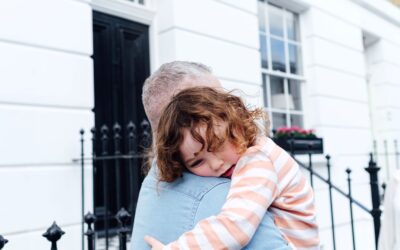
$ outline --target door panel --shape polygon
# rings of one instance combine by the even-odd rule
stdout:
[[[145,80],[150,74],[149,64],[148,31],[148,26],[94,11],[93,16],[94,79],[95,85],[95,106],[93,110],[95,114],[96,139],[94,143],[94,151],[97,156],[104,156],[105,151],[108,157],[113,155],[117,149],[113,143],[113,126],[117,123],[121,126],[120,133],[120,154],[128,154],[127,126],[129,122],[133,122],[140,134],[140,123],[146,119],[141,99],[142,87]],[[96,225],[96,230],[111,229],[117,225],[114,216],[122,206],[133,215],[142,179],[140,159],[121,160],[116,158],[115,160],[103,161],[99,160],[94,162],[94,211],[99,219]],[[101,139],[105,135],[100,131],[104,124],[108,127],[107,143],[103,145]],[[133,147],[136,153],[140,153],[141,149],[134,140]],[[108,213],[109,220],[103,219]]]

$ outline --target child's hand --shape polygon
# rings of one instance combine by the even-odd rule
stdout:
[[[161,242],[154,238],[150,236],[145,236],[144,239],[146,242],[146,243],[150,245],[152,250],[162,250],[165,245],[161,243]]]

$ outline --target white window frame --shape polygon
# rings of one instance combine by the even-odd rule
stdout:
[[[303,90],[303,84],[305,83],[305,79],[302,73],[298,74],[294,74],[290,73],[289,44],[297,45],[301,52],[298,59],[299,63],[299,71],[302,72],[303,68],[302,62],[303,52],[302,44],[300,40],[300,29],[299,16],[297,19],[298,40],[295,41],[288,39],[287,28],[287,20],[286,16],[288,11],[298,16],[300,14],[287,9],[274,3],[273,5],[277,6],[283,10],[283,38],[275,35],[271,34],[269,24],[268,25],[269,16],[268,9],[264,7],[264,21],[265,31],[258,30],[260,35],[264,35],[268,46],[266,46],[268,64],[268,68],[261,67],[261,72],[263,76],[264,102],[264,110],[267,112],[271,122],[270,128],[277,129],[273,127],[273,118],[272,114],[275,113],[285,114],[287,126],[292,127],[290,115],[301,115],[303,125],[304,127],[304,119]],[[269,76],[274,76],[283,78],[284,82],[284,88],[286,107],[285,109],[272,108],[272,99]],[[284,72],[272,69],[271,37],[272,38],[279,40],[284,43],[285,59],[285,64],[286,72]],[[300,89],[301,103],[302,101],[301,110],[292,110],[289,106],[289,97],[288,92],[289,84],[289,80],[296,80],[301,84]],[[271,5],[270,1],[264,1],[257,4]],[[265,83],[264,80],[264,74],[265,76]]]

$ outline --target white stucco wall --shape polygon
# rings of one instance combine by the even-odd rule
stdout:
[[[305,75],[307,79],[305,96],[308,101],[305,119],[324,139],[325,151],[332,156],[333,181],[347,192],[345,169],[349,166],[352,170],[353,196],[368,207],[371,207],[368,175],[363,168],[367,165],[368,160],[367,153],[373,151],[373,140],[392,139],[399,138],[398,132],[400,124],[396,119],[399,113],[395,93],[400,93],[393,76],[389,72],[399,71],[399,59],[398,36],[400,26],[396,19],[400,13],[398,9],[385,1],[303,1],[309,5],[309,9],[301,14],[303,44],[305,48]],[[337,198],[335,218],[338,228],[336,233],[337,249],[351,249],[351,237],[349,223],[349,211],[346,199]],[[321,228],[321,237],[326,249],[331,249],[331,235],[326,185],[316,185],[316,196]],[[369,215],[359,209],[355,209],[356,227],[356,247],[362,249],[373,249],[373,236],[372,223]],[[363,33],[369,33],[379,38],[373,49],[366,49],[363,44]],[[390,121],[381,115],[382,112],[392,112]],[[326,176],[326,169],[321,167],[318,171]],[[371,90],[366,82],[370,76]],[[393,80],[388,84],[387,77]],[[385,166],[381,172],[385,173]],[[384,173],[381,178],[386,177]]]
[[[78,158],[80,153],[79,139],[79,130],[83,128],[89,131],[93,124],[93,66],[91,57],[92,51],[92,30],[91,9],[87,2],[67,0],[54,1],[50,0],[25,1],[20,0],[0,1],[0,156],[0,194],[1,198],[0,213],[0,233],[10,240],[5,249],[30,249],[49,248],[50,244],[41,235],[55,220],[67,233],[60,242],[60,248],[78,249],[80,245],[81,193],[80,166],[72,163],[72,158]],[[92,207],[92,199],[89,195],[92,189],[91,178],[88,177],[86,207]],[[91,175],[91,170],[86,168],[87,177]]]
[[[370,205],[368,188],[365,184],[368,180],[362,167],[366,166],[368,152],[372,150],[372,141],[370,123],[367,89],[365,78],[365,69],[362,38],[362,30],[354,24],[350,23],[340,16],[345,11],[353,8],[353,15],[357,16],[357,9],[350,1],[338,1],[330,7],[328,1],[319,5],[312,3],[309,9],[301,15],[303,43],[306,52],[304,56],[306,62],[304,71],[307,78],[305,96],[308,103],[305,117],[310,127],[315,128],[318,134],[324,138],[325,153],[329,153],[332,158],[332,178],[334,183],[347,192],[346,174],[344,170],[349,167],[353,169],[353,195],[365,204]],[[349,225],[349,213],[348,202],[334,192],[337,249],[351,249],[351,237]],[[317,184],[315,189],[318,215],[320,223],[321,241],[325,249],[332,249],[330,223],[329,203],[327,185]],[[359,239],[358,235],[371,235],[372,224],[368,227],[359,227],[360,223],[356,223],[356,238]],[[356,241],[357,246],[361,249],[372,249],[373,237],[368,237],[371,241]],[[370,217],[366,214],[355,210],[357,219],[364,220]],[[322,162],[321,166],[316,166],[320,173],[326,176],[326,167]],[[344,11],[337,12],[338,8]]]
[[[10,240],[6,249],[36,249],[50,246],[41,235],[54,219],[67,233],[60,242],[60,249],[80,249],[80,168],[70,160],[79,157],[79,129],[84,128],[88,132],[93,123],[93,64],[90,56],[92,52],[92,8],[150,25],[150,41],[151,63],[153,71],[162,63],[174,60],[198,61],[210,66],[227,89],[240,89],[246,93],[245,98],[251,104],[262,106],[261,70],[258,35],[257,1],[223,0],[157,0],[150,10],[126,11],[118,1],[111,1],[109,8],[101,8],[103,1],[67,0],[39,0],[33,1],[7,0],[0,2],[0,194],[2,201],[0,207],[0,233]],[[364,170],[368,161],[368,152],[373,150],[372,140],[400,139],[400,105],[396,98],[400,91],[400,10],[384,0],[282,0],[277,2],[299,11],[305,82],[303,88],[304,116],[306,128],[314,128],[324,140],[325,152],[332,156],[333,181],[346,191],[345,168],[353,168],[353,195],[366,206],[370,207],[370,194],[367,175]],[[335,194],[335,220],[337,224],[337,249],[351,249],[347,200]],[[332,249],[326,186],[315,180],[317,205],[324,249]],[[373,249],[373,227],[368,215],[355,207],[357,249]],[[86,168],[86,208],[92,208],[91,168]],[[378,38],[377,42],[367,48],[363,46],[363,34],[366,32]],[[326,176],[323,157],[317,157],[316,171]],[[389,173],[394,170],[395,162],[392,156]],[[380,177],[386,177],[388,172],[385,167]],[[380,157],[380,165],[386,162]]]
[[[337,0],[319,1],[273,1],[299,11],[301,28],[305,82],[303,96],[305,110],[305,123],[308,128],[315,128],[318,134],[324,138],[325,151],[332,156],[333,181],[347,192],[345,168],[352,167],[353,193],[357,200],[370,207],[369,179],[364,169],[368,162],[368,153],[373,150],[373,140],[374,130],[386,130],[387,121],[381,118],[382,109],[371,103],[367,82],[367,74],[373,74],[379,83],[388,82],[378,77],[366,63],[367,54],[363,42],[363,33],[368,32],[391,41],[398,38],[392,34],[400,32],[400,27],[392,22],[399,10],[384,1],[374,1],[368,6],[362,1]],[[261,91],[260,67],[259,63],[256,1],[241,2],[215,1],[195,1],[169,0],[159,4],[159,45],[160,63],[175,60],[186,60],[199,61],[209,65],[220,78],[224,86],[229,89],[238,88],[250,94]],[[334,193],[337,230],[337,249],[350,249],[351,238],[347,200]],[[327,188],[316,180],[316,196],[321,228],[322,243],[326,249],[332,249]],[[373,249],[373,226],[369,215],[354,207],[356,222],[356,244],[359,249]],[[385,111],[393,111],[390,131],[398,129],[400,123],[395,121],[397,112],[392,110],[398,105],[393,97],[396,85],[391,83],[384,91],[389,92],[385,97],[373,90],[373,98],[386,101]],[[395,70],[394,62],[400,62],[392,56],[398,53],[397,48],[386,46],[387,61],[392,62],[389,67],[383,67],[382,71]],[[315,167],[318,172],[326,176],[323,157],[316,157],[319,162]],[[262,100],[261,97],[251,100],[255,104],[262,105]],[[387,17],[383,18],[381,13],[387,13]]]
[[[259,53],[257,6],[257,1],[250,1],[245,4],[239,1],[220,1],[208,0],[204,1],[188,0],[168,0],[159,2],[158,8],[159,22],[159,62],[162,63],[174,60],[185,60],[201,62],[211,67],[226,89],[242,89],[248,96],[249,102],[258,105],[262,105],[260,64]]]

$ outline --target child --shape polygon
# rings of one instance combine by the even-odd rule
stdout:
[[[154,249],[241,249],[250,241],[267,209],[273,214],[275,223],[293,249],[319,249],[319,238],[315,217],[313,191],[294,160],[271,140],[262,134],[256,123],[256,119],[263,118],[264,114],[261,109],[249,110],[239,97],[207,87],[194,87],[179,92],[166,107],[160,119],[156,136],[156,150],[160,181],[172,182],[181,176],[182,172],[187,170],[197,175],[232,178],[231,187],[220,214],[202,220],[190,231],[185,233],[176,241],[165,246],[152,237],[145,237],[146,242]]]

